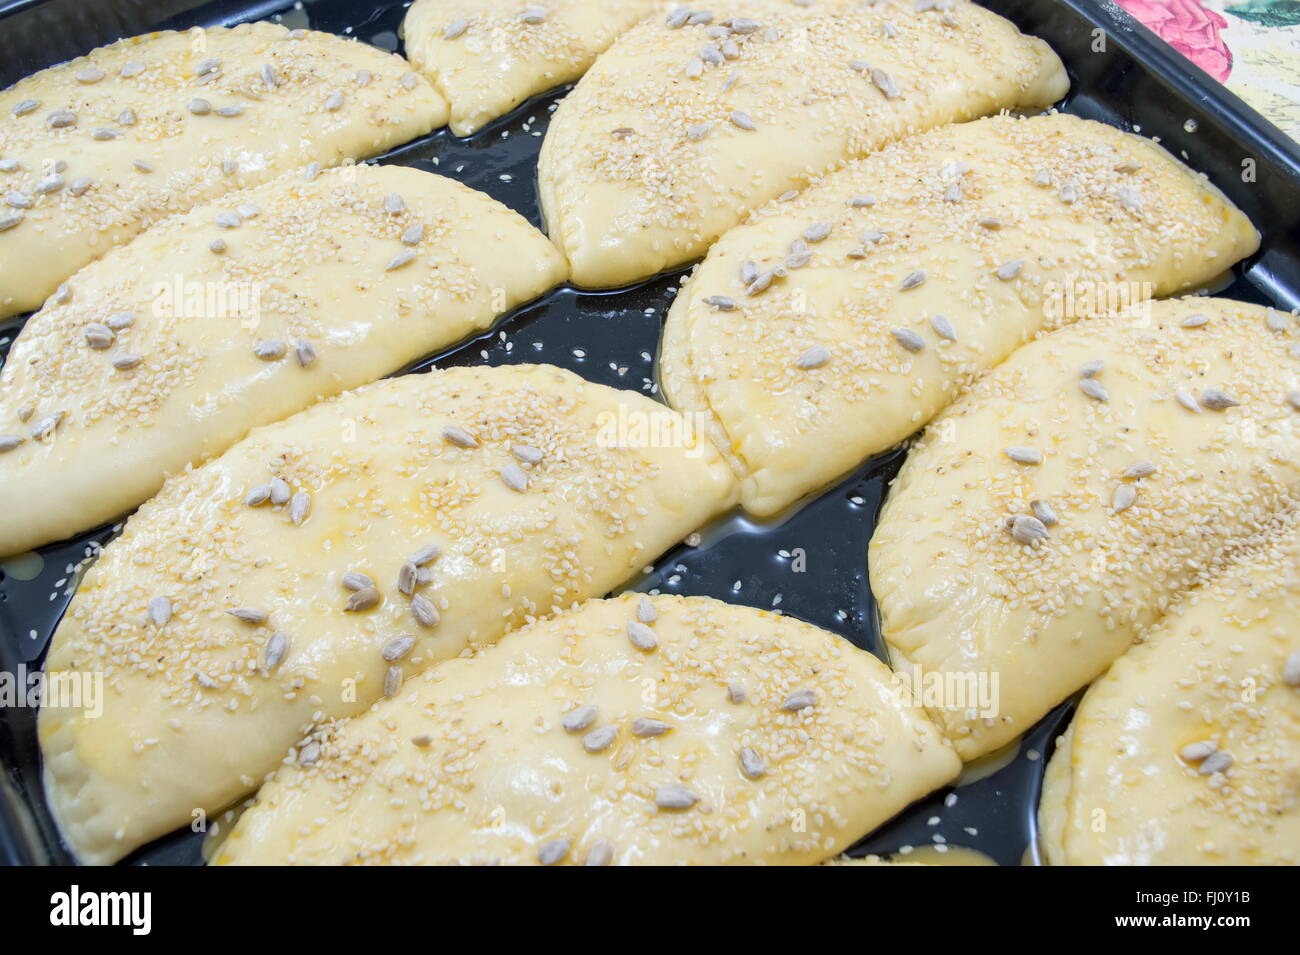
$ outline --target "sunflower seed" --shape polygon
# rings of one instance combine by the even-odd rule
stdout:
[[[102,350],[110,348],[115,340],[115,335],[112,330],[102,323],[89,323],[84,330],[84,335],[87,343],[91,349]]]
[[[963,197],[963,190],[960,182],[955,181],[948,183],[944,190],[943,197],[946,202],[959,202]]]
[[[1031,545],[1039,541],[1047,539],[1049,535],[1045,524],[1038,517],[1021,514],[1011,519],[1008,526],[1009,534],[1019,543],[1025,545]]]
[[[1300,687],[1300,649],[1291,653],[1284,662],[1282,673],[1282,679],[1288,686],[1295,687]]]
[[[304,341],[300,341],[295,344],[295,357],[298,364],[302,369],[307,369],[313,366],[317,359],[317,353],[315,348],[310,342]]]
[[[876,197],[872,195],[860,195],[848,199],[848,205],[853,208],[864,208],[874,206],[877,201]]]
[[[170,620],[173,614],[173,607],[171,601],[166,596],[159,596],[150,600],[147,611],[150,622],[159,627],[165,626]]]
[[[34,412],[34,408],[30,405],[24,405],[18,409],[18,417],[21,422],[25,422],[28,421]]]
[[[154,166],[150,163],[144,160],[137,159],[133,161],[133,167],[138,171],[144,174],[150,174],[154,172]]]
[[[1209,323],[1209,317],[1201,312],[1181,319],[1179,323],[1180,327],[1189,329],[1203,327]]]
[[[597,715],[597,707],[593,705],[586,705],[571,710],[563,715],[560,720],[562,728],[567,732],[574,733],[584,730],[594,721]]]
[[[411,596],[416,589],[418,577],[418,566],[408,560],[400,567],[397,582],[397,590],[405,596]]]
[[[205,58],[197,63],[194,68],[194,75],[197,77],[206,75],[218,71],[221,65],[221,60],[214,58]]]
[[[1092,378],[1100,374],[1104,367],[1104,362],[1101,360],[1093,360],[1087,362],[1080,366],[1079,372],[1080,378]]]
[[[658,645],[657,638],[653,630],[642,622],[634,620],[627,623],[627,634],[630,641],[636,648],[645,651],[654,651]]]
[[[438,626],[440,619],[439,611],[429,598],[421,594],[417,594],[412,597],[411,610],[414,617],[419,625],[426,628],[432,628]]]
[[[403,681],[403,672],[401,666],[393,665],[387,668],[385,675],[383,687],[383,694],[384,698],[394,698],[400,691]]]
[[[1017,463],[1029,465],[1037,465],[1042,463],[1043,459],[1043,454],[1038,450],[1033,448],[1018,446],[1006,448],[1004,453],[1012,460]]]
[[[432,744],[432,736],[428,734],[421,734],[411,738],[412,745],[422,748],[426,748]]]
[[[5,198],[6,204],[12,208],[23,209],[29,209],[33,204],[32,199],[19,191],[14,190],[7,193]]]
[[[1179,757],[1187,762],[1200,762],[1208,757],[1218,749],[1218,744],[1212,740],[1203,740],[1188,744],[1179,750]]]
[[[107,318],[105,322],[108,328],[114,331],[119,331],[130,327],[134,324],[135,316],[134,312],[125,311],[114,313]]]
[[[236,212],[230,211],[224,211],[217,214],[214,219],[214,223],[220,228],[227,229],[232,229],[237,228],[242,224],[242,220]]]
[[[407,228],[402,234],[399,240],[404,244],[410,246],[417,245],[423,240],[425,232],[425,226],[422,224],[416,224]]]
[[[97,141],[106,141],[116,139],[121,135],[120,132],[112,128],[100,127],[92,131],[91,138]]]
[[[261,609],[244,607],[237,607],[227,611],[228,614],[246,623],[254,625],[261,625],[267,622],[269,616],[267,612]]]
[[[259,75],[264,85],[268,88],[276,88],[279,84],[279,78],[272,64],[268,63],[264,63],[259,70]]]
[[[26,440],[19,435],[11,434],[0,435],[0,453],[11,451],[15,449]]]
[[[895,340],[905,349],[910,352],[916,353],[922,351],[926,345],[921,335],[911,329],[895,328],[890,331]]]
[[[808,689],[800,689],[790,694],[781,705],[782,710],[788,712],[796,712],[814,706],[817,700],[815,691]]]
[[[0,214],[0,233],[15,227],[22,222],[24,217],[20,211],[16,213],[8,213]]]
[[[136,355],[129,353],[123,353],[112,359],[112,365],[115,370],[123,371],[132,369],[138,366],[142,361],[141,356]]]
[[[1284,316],[1275,310],[1270,308],[1266,312],[1265,321],[1266,325],[1271,331],[1278,332],[1287,332],[1289,329],[1289,324]]]
[[[797,368],[808,370],[819,368],[827,364],[830,360],[831,356],[828,350],[823,345],[814,345],[801,354],[796,360],[795,364]]]
[[[613,727],[601,727],[587,733],[582,739],[582,745],[585,751],[593,754],[601,752],[608,748],[616,740],[617,730]]]
[[[1015,259],[1004,264],[997,269],[996,274],[999,279],[1005,281],[1009,281],[1017,277],[1023,267],[1024,263],[1024,259]]]
[[[538,849],[537,856],[538,863],[543,866],[552,866],[558,864],[569,854],[571,841],[567,838],[556,838],[545,843]],[[524,22],[541,22],[541,20],[531,21]]]
[[[64,412],[57,412],[40,418],[31,428],[31,437],[36,440],[41,440],[52,435],[64,416]]]
[[[1300,390],[1291,390],[1286,395],[1286,399],[1293,409],[1300,411]]]
[[[534,446],[522,444],[517,444],[512,446],[511,451],[512,455],[519,461],[526,464],[536,465],[542,461],[543,457],[542,451]]]
[[[268,673],[274,671],[286,657],[289,649],[289,640],[286,634],[280,631],[274,631],[269,638],[265,646],[263,667]]]
[[[304,177],[305,181],[310,182],[314,181],[318,176],[321,170],[321,164],[318,162],[311,162],[304,169]]]
[[[672,729],[670,725],[660,720],[652,718],[639,717],[633,720],[631,730],[633,735],[637,737],[656,737],[666,733]]]
[[[1147,461],[1142,461],[1132,465],[1123,472],[1122,478],[1132,480],[1141,479],[1155,473],[1157,469],[1154,463]]]
[[[1220,389],[1208,388],[1202,390],[1200,396],[1200,404],[1210,410],[1219,411],[1238,406],[1239,402]]]
[[[658,614],[654,604],[648,597],[643,596],[639,599],[636,613],[636,617],[639,622],[648,625],[654,623],[657,619]]]
[[[737,684],[729,684],[727,690],[728,699],[731,703],[738,704],[742,704],[746,702],[747,698],[747,692],[744,687]]]
[[[446,40],[453,40],[462,36],[467,30],[469,25],[467,20],[463,18],[457,18],[450,21],[444,28],[442,37]]]
[[[667,16],[665,20],[666,25],[671,29],[677,29],[685,25],[693,13],[688,7],[680,6],[671,11]]]
[[[691,13],[688,21],[689,25],[707,25],[713,22],[714,16],[711,12],[707,11],[695,11]]]
[[[1079,388],[1088,397],[1101,402],[1107,402],[1109,397],[1108,391],[1096,378],[1090,377],[1084,377],[1079,380]]]
[[[354,571],[349,571],[343,575],[341,582],[344,587],[350,591],[358,591],[368,587],[374,587],[373,580],[367,575],[363,573]]]
[[[956,341],[957,337],[955,328],[950,320],[942,314],[933,314],[930,319],[930,324],[934,332],[942,339],[949,341]]]
[[[889,100],[896,99],[902,95],[897,85],[889,74],[880,68],[871,68],[871,78],[872,82],[884,95]]]
[[[272,478],[270,483],[271,495],[270,500],[273,506],[280,506],[290,501],[291,492],[290,488],[286,481],[277,476]],[[311,504],[309,498],[307,504]]]
[[[479,447],[479,443],[477,439],[467,431],[455,425],[445,426],[442,432],[444,439],[458,447],[470,449]]]
[[[699,55],[701,60],[706,64],[716,66],[724,62],[725,56],[717,46],[710,45],[703,48]]]
[[[583,866],[607,866],[611,864],[614,854],[614,845],[606,839],[601,839],[594,842],[588,851]]]
[[[377,588],[373,586],[364,587],[350,594],[344,608],[345,612],[360,612],[374,607],[380,601],[380,594]]]
[[[9,173],[17,171],[20,167],[20,164],[18,160],[10,158],[0,159],[0,172]]]
[[[412,262],[416,257],[417,253],[414,250],[408,249],[400,252],[389,260],[385,268],[386,271],[392,271],[400,268]]]
[[[1216,750],[1201,761],[1198,771],[1201,775],[1210,775],[1220,772],[1226,772],[1235,762],[1234,758],[1227,752],[1223,750]]]
[[[728,117],[730,122],[735,126],[743,130],[750,131],[756,130],[756,124],[752,118],[745,111],[734,111]]]
[[[977,219],[977,225],[986,229],[995,231],[1001,229],[1003,225],[1002,220],[996,217],[987,216]]]
[[[244,500],[245,506],[252,507],[257,507],[266,503],[270,500],[271,492],[271,488],[269,484],[265,484],[256,486],[249,491]]]
[[[1073,204],[1078,199],[1078,190],[1074,183],[1068,182],[1060,188],[1059,197],[1064,204]]]
[[[529,482],[528,474],[515,463],[509,463],[500,471],[500,477],[505,485],[516,492],[523,493],[527,491]]]
[[[77,117],[71,110],[65,109],[59,109],[49,113],[46,120],[48,128],[65,128],[74,125],[77,121]]]
[[[926,281],[927,276],[925,270],[918,269],[911,272],[905,277],[900,285],[900,290],[905,291],[913,289],[918,287]]]
[[[1055,526],[1060,521],[1054,509],[1049,502],[1041,500],[1033,500],[1030,504],[1031,511],[1036,518],[1046,527]]]
[[[714,310],[721,311],[730,311],[735,310],[737,306],[734,300],[725,296],[713,295],[703,299],[704,303]]]
[[[301,767],[309,767],[315,764],[319,760],[321,753],[321,748],[318,742],[314,741],[310,741],[302,747],[299,751],[297,759],[297,764]]]
[[[310,514],[311,508],[311,496],[305,492],[296,492],[292,497],[289,507],[289,516],[292,523],[298,526],[304,523]]]
[[[419,78],[414,72],[408,72],[402,76],[400,82],[404,89],[411,90],[415,88],[419,83]]]
[[[1142,211],[1143,205],[1143,199],[1140,193],[1134,188],[1130,186],[1121,186],[1116,191],[1116,195],[1121,205],[1128,211],[1137,213]]]
[[[214,111],[217,115],[226,118],[231,118],[240,116],[243,112],[243,108],[238,105],[224,105],[216,108]]]
[[[697,123],[688,127],[686,133],[686,137],[688,141],[695,142],[703,140],[712,131],[712,124],[708,123]]]
[[[15,105],[12,110],[12,115],[16,117],[24,115],[37,109],[40,105],[40,101],[31,99],[26,99]]]
[[[1112,499],[1112,509],[1114,513],[1118,513],[1127,510],[1135,503],[1137,495],[1137,491],[1132,485],[1126,484],[1122,484],[1115,489]]]
[[[211,103],[208,100],[200,98],[191,99],[187,104],[187,108],[193,115],[205,115],[212,111]]]
[[[1201,409],[1197,399],[1189,391],[1183,390],[1178,390],[1175,394],[1175,400],[1186,409],[1195,413],[1199,413]]]
[[[547,11],[541,7],[533,6],[524,9],[519,15],[519,19],[525,23],[531,25],[536,25],[545,22],[547,18]]]
[[[684,786],[677,784],[672,784],[658,787],[655,791],[655,802],[657,807],[661,809],[677,810],[688,809],[699,801],[699,797],[693,792]]]
[[[697,79],[703,74],[704,68],[704,62],[698,57],[692,57],[685,65],[684,72],[688,79]]]
[[[822,241],[829,236],[832,229],[832,223],[824,221],[818,221],[810,225],[803,233],[803,238],[810,243],[817,243]]]
[[[765,291],[770,287],[774,277],[773,273],[769,271],[758,274],[747,286],[746,289],[746,294],[750,296],[758,295]],[[791,260],[787,259],[785,263],[787,268],[797,268],[801,266],[792,264]]]
[[[287,349],[284,341],[275,339],[257,341],[252,351],[256,357],[264,361],[276,361],[284,357]]]
[[[381,656],[386,662],[393,663],[405,657],[413,648],[415,644],[415,638],[410,636],[399,636],[389,641],[381,650]]]
[[[764,776],[767,771],[767,764],[757,751],[746,746],[739,752],[739,763],[743,775],[750,780],[756,780]]]
[[[396,193],[389,193],[385,198],[383,204],[384,211],[391,215],[396,215],[402,213],[406,207],[403,197]]]
[[[324,107],[326,111],[334,112],[342,108],[344,104],[344,96],[341,92],[335,91],[328,96],[324,102]]]

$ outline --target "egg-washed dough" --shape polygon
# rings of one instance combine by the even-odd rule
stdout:
[[[170,479],[130,520],[86,575],[53,639],[46,673],[103,673],[102,716],[75,709],[44,709],[39,720],[49,800],[71,847],[83,862],[108,862],[184,823],[199,809],[212,814],[255,787],[314,722],[361,713],[400,679],[580,600],[605,594],[732,502],[735,480],[709,443],[687,430],[674,412],[638,394],[595,385],[550,365],[442,370],[390,379],[327,400],[282,422],[261,427],[214,461]],[[347,611],[347,573],[367,574],[381,595],[378,605]],[[409,596],[399,588],[404,563],[430,545],[441,549]],[[658,421],[661,440],[620,446],[618,421]],[[289,503],[248,506],[247,497],[276,477],[284,480]],[[228,613],[242,607],[269,615],[264,625]],[[268,670],[268,650],[287,647],[279,666]],[[440,617],[432,627],[416,619],[421,608]],[[405,654],[394,640],[415,638]]]
[[[553,246],[518,214],[484,195],[443,177],[406,167],[365,165],[323,171],[310,182],[295,172],[163,222],[70,278],[63,305],[55,299],[25,324],[0,375],[0,433],[24,442],[0,455],[0,485],[19,506],[0,508],[0,554],[14,553],[83,531],[133,508],[158,489],[164,476],[223,451],[253,427],[281,419],[318,399],[390,374],[417,358],[488,327],[498,316],[564,280],[567,268]],[[105,348],[92,348],[86,334],[125,313],[134,317]],[[115,367],[126,355],[141,359],[133,369]],[[47,436],[37,437],[53,415],[63,415]],[[405,264],[390,269],[397,256],[414,256]],[[270,347],[270,361],[256,352]]]
[[[838,636],[795,619],[705,598],[628,594],[537,623],[471,658],[442,665],[364,715],[324,730],[314,741],[320,757],[305,769],[288,760],[231,832],[216,861],[243,864],[596,863],[606,842],[612,864],[814,864],[831,857],[914,801],[956,777],[961,763],[918,706],[895,687],[888,667]],[[632,645],[627,627],[636,622],[649,627],[658,645],[648,651]],[[663,807],[664,787],[680,788],[688,807]],[[591,735],[613,732],[597,753]],[[802,693],[811,706],[793,706]]]
[[[1096,122],[1056,113],[1022,120],[1004,116],[944,127],[907,139],[831,174],[793,201],[772,203],[717,241],[670,309],[660,361],[664,389],[674,407],[697,414],[741,474],[743,506],[758,515],[770,516],[910,435],[943,408],[980,371],[993,366],[1042,329],[1112,307],[1115,286],[1131,300],[1167,295],[1206,283],[1258,247],[1259,236],[1244,215],[1156,144]],[[936,314],[948,322],[956,340],[943,338],[932,323]],[[914,352],[894,337],[900,329],[922,347]],[[905,290],[905,279],[920,271],[925,281]],[[1009,279],[998,277],[1008,262],[1017,270]]]
[[[1041,843],[1050,864],[1111,865],[1300,865],[1300,808],[1295,795],[1300,772],[1300,672],[1284,677],[1290,658],[1292,671],[1300,670],[1300,511],[1296,511],[1243,550],[1223,573],[1194,590],[1149,633],[1145,641],[1126,652],[1086,693],[1064,745],[1059,745],[1047,769],[1040,812]],[[1208,741],[1233,760],[1227,769],[1207,765],[1184,747]]]
[[[287,170],[315,163],[327,166],[380,153],[446,124],[449,109],[441,96],[399,56],[352,40],[259,22],[128,38],[22,80],[0,94],[0,223],[22,220],[0,230],[0,317],[37,308],[71,273],[161,219],[237,189],[254,186]],[[55,113],[73,122],[52,127]],[[31,207],[14,208],[11,198]]]
[[[551,0],[531,7],[516,0],[415,0],[404,21],[403,32],[409,61],[429,78],[450,103],[452,131],[459,136],[469,135],[531,97],[578,78],[618,35],[651,12],[668,6],[659,0]]]
[[[1230,544],[1245,537],[1300,496],[1300,326],[1293,315],[1222,299],[1192,297],[1150,303],[1136,314],[1094,319],[1059,330],[1021,348],[933,421],[910,453],[888,497],[870,546],[869,573],[896,668],[918,671],[931,713],[967,761],[990,752],[1026,730],[1049,709],[1106,670]],[[979,689],[992,692],[993,706],[970,706]],[[1103,361],[1102,371],[1084,379],[1085,364]],[[1083,392],[1097,384],[1104,389],[1104,402]],[[1042,464],[1018,463],[1006,451],[1026,460],[1041,454]]]
[[[577,285],[602,288],[633,282],[700,256],[712,241],[762,203],[798,188],[843,160],[861,156],[914,131],[1012,108],[1044,108],[1063,96],[1069,84],[1059,59],[1043,41],[1021,35],[1013,24],[965,0],[925,5],[864,4],[857,0],[823,0],[805,7],[782,0],[728,0],[708,5],[710,21],[675,27],[658,15],[630,29],[601,56],[554,113],[539,159],[539,192],[550,236],[568,256]]]

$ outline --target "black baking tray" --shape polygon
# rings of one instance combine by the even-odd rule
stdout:
[[[983,4],[1051,43],[1068,66],[1073,86],[1061,109],[1154,137],[1210,179],[1250,216],[1264,236],[1260,252],[1233,271],[1232,283],[1218,294],[1291,309],[1300,302],[1300,147],[1114,5],[1083,0],[988,0]],[[880,456],[782,519],[763,523],[735,513],[705,530],[698,546],[680,546],[655,563],[653,572],[632,584],[636,589],[704,595],[787,613],[824,627],[883,657],[883,646],[867,576],[867,545],[885,492],[905,453],[899,450]],[[0,0],[0,86],[109,41],[154,29],[225,25],[261,18],[343,34],[400,52],[399,28],[408,4],[369,0],[311,0],[307,3],[170,0]],[[491,332],[415,364],[407,372],[457,365],[550,362],[603,384],[656,394],[654,362],[663,321],[683,270],[623,290],[590,293],[563,286],[502,320]],[[1042,720],[1013,750],[974,768],[960,785],[932,794],[862,840],[852,853],[908,854],[913,847],[953,846],[974,849],[1002,866],[1037,862],[1035,814],[1043,767],[1072,710],[1067,701]],[[541,224],[535,185],[535,158],[559,92],[533,100],[469,138],[457,139],[444,129],[379,157],[378,162],[407,164],[455,178],[485,192]],[[75,588],[78,563],[116,532],[106,526],[71,541],[42,548],[39,573],[32,559],[0,568],[0,671],[40,665],[50,637]],[[58,837],[42,795],[34,709],[0,708],[0,863],[67,864],[74,861]],[[184,830],[137,851],[126,864],[178,865],[201,864],[201,836]],[[0,358],[22,325],[20,318],[0,324]],[[795,574],[790,555],[802,551],[806,570]],[[0,507],[21,507],[0,488]]]

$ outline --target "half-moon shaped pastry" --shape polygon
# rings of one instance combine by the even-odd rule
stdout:
[[[627,284],[699,257],[712,241],[764,202],[804,186],[818,174],[915,131],[1013,108],[1043,108],[1060,99],[1069,85],[1061,62],[1043,41],[1021,35],[1012,23],[966,0],[909,5],[827,0],[805,5],[779,0],[725,0],[698,11],[648,18],[615,41],[557,108],[538,160],[539,190],[549,234],[569,258],[576,284],[595,288]]]
[[[671,404],[705,422],[742,477],[742,504],[753,513],[772,515],[922,428],[979,372],[993,366],[1039,331],[1124,304],[1203,285],[1258,248],[1258,235],[1247,219],[1214,189],[1155,144],[1096,122],[1054,114],[1019,120],[1004,116],[943,127],[897,143],[835,172],[793,200],[771,204],[718,240],[670,309],[660,360],[662,382]]]
[[[618,35],[651,12],[666,5],[656,0],[552,0],[531,6],[514,0],[415,0],[402,24],[406,50],[412,64],[429,78],[450,103],[452,131],[459,136],[468,135],[532,97],[578,78]]]
[[[251,792],[315,723],[357,714],[422,670],[589,597],[603,595],[733,502],[734,478],[707,440],[693,435],[676,413],[639,394],[595,385],[554,367],[524,365],[429,372],[390,379],[327,400],[285,421],[259,428],[218,458],[174,477],[134,515],[87,573],[54,637],[45,674],[102,673],[100,708],[45,708],[39,716],[49,799],[66,839],[83,863],[111,862],[151,839]],[[619,440],[621,422],[655,422],[660,441],[631,443]]]
[[[0,317],[37,308],[70,274],[159,220],[235,190],[255,186],[287,170],[318,164],[324,166],[381,153],[446,123],[449,109],[440,95],[399,56],[338,36],[258,22],[233,27],[157,33],[125,39],[72,61],[35,73],[0,94]]]
[[[390,374],[417,358],[488,327],[498,316],[564,280],[565,265],[550,243],[514,211],[457,182],[410,168],[359,166],[325,171],[310,181],[295,173],[169,219],[80,271],[22,330],[0,375],[0,485],[6,499],[24,504],[0,508],[0,554],[14,553],[85,530],[133,508],[157,490],[165,476],[220,453],[255,426],[281,419],[318,399]]]
[[[240,819],[215,860],[227,864],[813,864],[832,857],[905,806],[956,777],[960,760],[879,660],[835,635],[792,618],[708,599],[628,595],[594,602],[511,635],[472,658],[450,661],[357,718],[329,726],[299,746]]]
[[[1258,539],[1242,547],[1226,568],[1218,568],[1087,691],[1069,732],[1049,763],[1040,810],[1040,842],[1050,864],[1114,865],[1300,865],[1300,806],[1296,798],[1300,769],[1300,511],[1294,511]]]
[[[895,665],[941,695],[931,714],[967,761],[1007,743],[1065,698],[1104,672],[1228,546],[1248,536],[1300,498],[1300,395],[1295,391],[1300,362],[1300,326],[1293,315],[1222,299],[1191,297],[1151,303],[1134,313],[1082,322],[1027,344],[981,380],[930,424],[894,482],[870,546],[869,572]],[[986,706],[971,705],[973,690],[985,691]]]

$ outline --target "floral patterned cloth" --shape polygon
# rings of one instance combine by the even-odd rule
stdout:
[[[1172,46],[1295,139],[1300,140],[1300,0],[1117,0],[1118,4]]]

